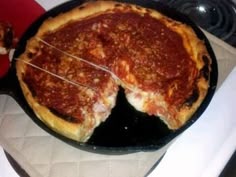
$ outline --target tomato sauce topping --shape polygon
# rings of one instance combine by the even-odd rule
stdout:
[[[126,83],[131,84],[135,82],[127,77],[127,74],[135,77],[136,86],[146,91],[152,91],[162,93],[170,104],[180,104],[191,95],[194,79],[191,78],[196,71],[194,62],[190,57],[183,45],[183,41],[180,35],[166,26],[163,22],[152,17],[148,14],[143,15],[133,12],[110,12],[78,21],[72,21],[58,29],[44,35],[43,40],[61,50],[73,55],[107,68],[116,74]],[[104,88],[105,84],[110,78],[109,74],[92,66],[71,58],[43,44],[42,43],[40,55],[33,58],[32,62],[37,65],[72,80],[100,89]],[[77,100],[81,97],[73,97],[78,94],[78,88],[62,81],[57,80],[53,77],[29,67],[25,78],[28,83],[34,87],[38,99],[44,103],[60,109],[67,114],[67,110],[72,105],[80,105],[83,101]],[[46,90],[50,87],[45,86],[49,77],[49,83],[57,84],[56,90]],[[89,100],[85,105],[91,106],[94,101]],[[124,60],[126,65],[121,65]],[[65,105],[59,105],[65,101]],[[29,77],[27,73],[31,73]],[[63,93],[59,97],[58,94]]]

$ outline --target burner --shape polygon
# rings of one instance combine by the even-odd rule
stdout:
[[[236,47],[236,7],[235,3],[230,0],[159,0],[159,1],[168,6],[176,9],[181,12],[185,14],[194,21],[195,21],[197,25],[198,25],[204,29],[220,38],[228,43],[233,46]]]

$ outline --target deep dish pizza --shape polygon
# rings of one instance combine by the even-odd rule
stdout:
[[[23,92],[29,104],[40,119],[51,128],[62,135],[78,141],[86,141],[100,123],[107,119],[116,103],[116,98],[119,87],[123,87],[128,101],[135,109],[161,119],[171,129],[175,130],[185,124],[201,104],[208,91],[211,67],[211,59],[202,40],[199,40],[193,30],[188,26],[180,22],[173,20],[154,10],[130,4],[107,1],[97,1],[83,4],[67,12],[46,20],[39,29],[36,35],[27,42],[25,51],[18,59],[16,66],[18,78]]]

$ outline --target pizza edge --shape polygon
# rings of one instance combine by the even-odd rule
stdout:
[[[203,41],[199,39],[198,38],[192,28],[184,24],[180,24],[181,28],[174,29],[177,27],[172,28],[177,31],[176,32],[180,34],[183,40],[183,42],[184,46],[194,62],[195,62],[196,66],[198,70],[198,77],[196,83],[196,84],[198,91],[198,98],[193,102],[192,103],[190,107],[185,104],[181,107],[179,113],[177,117],[178,120],[180,120],[180,125],[176,126],[177,125],[170,125],[175,129],[179,128],[181,126],[193,116],[193,115],[202,103],[204,100],[208,92],[210,81],[210,77],[212,60],[209,54]],[[205,78],[205,75],[207,75],[207,78]]]
[[[178,113],[175,121],[172,120],[167,118],[161,117],[160,118],[167,124],[169,128],[173,129],[177,129],[187,122],[196,111],[199,107],[203,101],[207,94],[209,86],[210,80],[211,65],[212,63],[211,58],[205,46],[204,41],[200,40],[197,36],[195,32],[191,27],[186,24],[179,22],[168,17],[156,11],[151,11],[151,16],[160,20],[169,28],[174,31],[180,35],[183,41],[183,44],[186,50],[191,58],[195,63],[199,73],[198,74],[198,78],[196,82],[196,84],[198,91],[198,96],[197,100],[194,101],[191,106],[186,106],[184,103],[183,105],[180,109]],[[204,78],[204,73],[201,72],[207,72],[208,78]],[[205,71],[201,71],[206,67],[208,69]],[[203,58],[204,56],[207,61],[206,60],[205,62]]]
[[[118,10],[125,12],[125,11],[129,11],[131,10],[143,15],[147,13],[151,15],[156,18],[160,19],[163,15],[154,10],[146,8],[144,8],[140,6],[128,3],[122,2],[123,3],[112,1],[94,1],[92,2],[87,2],[64,13],[59,14],[58,16],[49,18],[45,21],[44,21],[39,30],[37,34],[38,38],[39,37],[46,33],[57,29],[61,27],[66,23],[73,21],[85,20],[88,17],[93,17],[101,14],[107,11],[111,13],[115,13],[117,9]],[[151,14],[156,14],[154,15]]]

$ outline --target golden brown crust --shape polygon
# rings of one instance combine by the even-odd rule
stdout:
[[[173,110],[177,112],[175,118],[169,116],[157,114],[167,124],[170,129],[177,129],[183,125],[193,114],[201,104],[207,93],[209,82],[209,78],[207,79],[201,74],[201,70],[207,65],[210,73],[210,67],[211,61],[207,51],[202,41],[198,39],[191,27],[176,21],[172,20],[156,11],[129,4],[107,1],[88,2],[67,12],[61,14],[56,17],[47,19],[42,25],[35,36],[27,42],[26,50],[20,57],[20,58],[30,63],[29,53],[36,53],[40,45],[37,38],[42,38],[43,35],[54,32],[72,21],[82,21],[100,14],[107,13],[114,13],[118,10],[125,12],[133,11],[143,15],[147,13],[151,16],[161,21],[169,28],[177,33],[182,37],[184,46],[193,61],[195,62],[199,77],[196,81],[199,94],[197,100],[195,100],[190,105],[184,104],[179,108],[173,108]],[[39,118],[55,131],[60,133],[65,136],[78,141],[86,141],[91,134],[93,130],[102,120],[97,120],[92,116],[99,117],[104,117],[104,116],[92,114],[87,117],[83,123],[71,123],[64,120],[54,114],[46,107],[39,104],[32,94],[26,83],[23,80],[24,74],[28,65],[21,61],[17,61],[16,65],[18,78],[23,92],[30,105]],[[107,95],[103,95],[103,97],[111,96],[112,98],[108,105],[108,110],[105,114],[109,113],[114,105],[114,101],[116,89],[115,91]],[[108,93],[110,88],[112,90],[114,85],[109,82],[107,89],[104,93]],[[204,62],[203,57],[208,58],[208,63]],[[155,93],[149,92],[148,98]],[[162,99],[164,98],[156,98],[157,100]],[[167,102],[165,105],[170,106]],[[141,92],[143,90],[136,89]],[[126,87],[125,83],[123,86]]]

